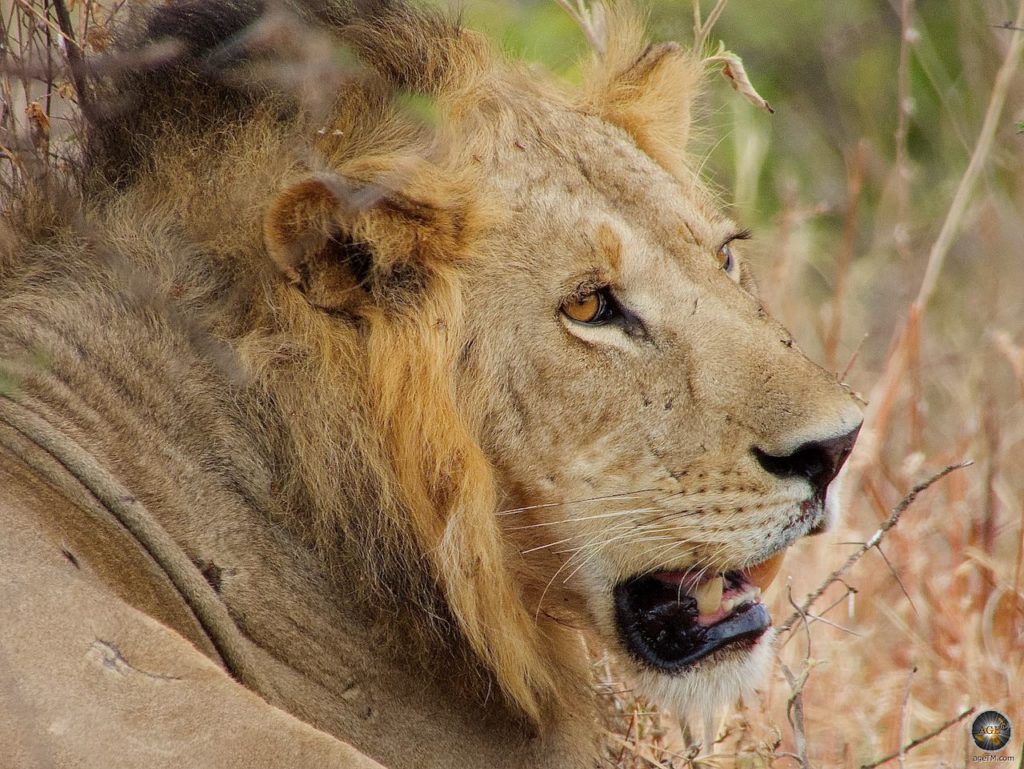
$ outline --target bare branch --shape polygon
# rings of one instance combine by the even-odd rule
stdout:
[[[889,517],[869,539],[820,585],[818,589],[808,595],[801,607],[788,618],[779,628],[780,633],[786,632],[803,616],[807,614],[812,604],[835,582],[844,574],[867,552],[878,545],[887,532],[897,523],[902,515],[916,499],[919,494],[955,470],[970,466],[974,462],[966,461],[946,467],[942,470],[914,487],[892,511]]]
[[[693,0],[694,30],[693,34],[694,38],[694,50],[699,52],[707,41],[709,33],[723,12],[728,0],[717,0],[706,20],[702,20],[699,0]]]
[[[798,753],[798,759],[802,769],[810,769],[807,751],[807,743],[804,725],[804,716],[802,698],[802,693],[807,671],[798,679],[794,676],[792,672],[784,663],[780,667],[793,693],[789,700],[787,715],[794,732],[794,739]]]
[[[933,738],[963,720],[974,712],[975,708],[971,707],[952,719],[946,722],[931,732],[917,738],[901,748],[897,751],[868,764],[861,765],[860,769],[874,769],[882,764],[897,758]]]
[[[554,0],[558,5],[563,8],[582,30],[589,44],[595,51],[599,57],[603,57],[607,49],[607,32],[604,6],[600,2],[588,7],[584,0],[578,0],[574,6],[569,0]]]
[[[78,103],[84,114],[89,115],[90,103],[84,72],[82,50],[76,40],[70,15],[64,0],[54,0],[54,7],[60,31],[66,42],[65,49],[72,77],[78,96]]]
[[[958,233],[975,187],[991,153],[996,132],[1000,124],[1012,80],[1018,70],[1021,53],[1024,48],[1024,0],[1018,0],[1016,20],[1000,26],[1012,31],[1005,57],[997,73],[981,128],[966,169],[961,178],[939,233],[930,250],[926,267],[917,296],[910,307],[906,322],[895,331],[883,372],[870,395],[868,408],[860,440],[866,448],[855,461],[846,480],[847,488],[860,489],[864,469],[878,459],[895,396],[904,381],[910,358],[908,348],[915,337],[920,319],[934,294],[948,253]]]
[[[917,671],[917,667],[913,666],[908,676],[901,703],[898,741],[902,746],[905,740],[907,725],[907,713],[913,677]],[[899,750],[898,759],[899,769],[905,769],[905,760],[907,749],[905,746]]]
[[[900,589],[914,613],[920,615],[911,597],[898,573],[882,549],[880,544],[876,544],[875,549],[881,557]]]

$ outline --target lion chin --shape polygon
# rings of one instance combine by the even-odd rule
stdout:
[[[681,675],[669,676],[650,668],[638,667],[632,674],[638,693],[680,717],[707,718],[738,701],[749,698],[767,678],[772,666],[772,645],[776,632],[770,627],[750,646],[742,650],[729,650],[717,653]]]

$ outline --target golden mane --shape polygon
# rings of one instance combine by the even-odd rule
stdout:
[[[239,2],[209,8],[178,3],[159,9],[123,35],[129,48],[167,37],[185,40],[185,53],[174,65],[95,84],[131,104],[133,119],[95,117],[85,159],[86,181],[114,241],[135,239],[143,223],[152,234],[185,229],[196,248],[160,263],[157,248],[137,248],[142,265],[155,271],[235,346],[263,397],[258,413],[247,414],[280,470],[276,499],[284,522],[301,531],[331,567],[366,578],[358,586],[368,598],[402,606],[433,635],[449,633],[448,622],[513,703],[539,724],[548,704],[565,695],[560,644],[579,643],[529,606],[527,597],[544,585],[501,536],[492,468],[478,443],[479,426],[466,421],[453,375],[464,345],[460,272],[463,260],[482,258],[466,246],[496,212],[475,196],[472,160],[451,147],[439,152],[435,135],[394,104],[396,88],[436,96],[441,113],[458,114],[485,100],[502,102],[509,111],[531,103],[526,78],[498,60],[480,38],[433,14],[381,2],[379,11],[354,18],[344,5],[307,5],[306,13],[328,21],[333,35],[359,53],[367,71],[348,82],[326,122],[271,86],[240,87],[222,72],[251,65],[237,50],[210,75],[210,56],[261,15],[261,3]],[[381,188],[375,200],[352,205],[349,251],[371,243],[378,257],[367,285],[378,301],[315,307],[285,279],[301,280],[300,270],[276,271],[265,250],[263,217],[278,192],[302,183],[312,175],[338,179],[353,191]],[[635,65],[651,55],[632,16],[613,14],[607,58],[593,66],[580,101],[597,115],[629,132],[657,161],[681,175],[692,92],[700,73],[691,57],[664,49],[637,75]],[[304,213],[286,207],[270,226],[273,233],[313,225],[324,244],[336,235],[314,206]],[[324,302],[347,302],[362,281],[341,288],[323,287]],[[243,303],[222,301],[225,284],[254,299]],[[216,201],[192,199],[196,186],[224,191]],[[387,204],[390,191],[400,192],[416,214]],[[19,249],[7,247],[1,270],[14,268]]]

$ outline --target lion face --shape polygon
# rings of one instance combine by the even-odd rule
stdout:
[[[585,675],[577,638],[564,629],[583,626],[626,661],[653,698],[676,708],[733,697],[767,658],[770,619],[759,599],[790,543],[827,527],[833,502],[828,489],[852,447],[861,414],[836,379],[810,362],[762,308],[742,256],[747,233],[720,212],[685,159],[690,107],[702,67],[675,45],[646,46],[629,23],[620,25],[578,99],[488,59],[463,33],[444,36],[446,76],[437,88],[441,140],[405,147],[408,126],[377,134],[397,137],[398,147],[359,157],[358,129],[393,122],[393,114],[350,120],[345,107],[319,147],[330,170],[300,180],[275,197],[264,218],[265,247],[288,283],[349,340],[366,394],[365,419],[380,436],[382,488],[394,490],[404,526],[427,564],[464,639],[514,702],[538,722],[548,703],[566,700],[567,680]],[[325,367],[321,383],[339,375]]]
[[[469,338],[460,376],[468,391],[478,384],[485,451],[499,471],[504,532],[546,581],[535,598],[534,612],[582,614],[609,647],[619,650],[658,700],[671,704],[732,697],[767,656],[769,617],[759,600],[789,544],[828,525],[834,500],[828,488],[850,450],[862,417],[836,379],[805,358],[786,331],[764,312],[742,255],[748,234],[718,211],[697,183],[671,175],[621,131],[593,117],[567,113],[552,117],[543,137],[559,151],[514,130],[496,143],[494,194],[513,214],[490,234],[482,265],[467,293]]]

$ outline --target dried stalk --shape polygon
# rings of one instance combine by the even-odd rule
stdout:
[[[795,744],[798,752],[797,757],[802,769],[810,769],[810,765],[807,750],[807,742],[805,730],[802,696],[803,687],[806,681],[806,671],[798,680],[785,664],[780,664],[780,668],[788,682],[793,693],[789,700],[787,716],[793,729]]]
[[[1012,79],[1019,69],[1019,59],[1024,46],[1024,0],[1018,2],[1018,10],[1006,56],[996,76],[981,130],[968,166],[961,179],[941,230],[930,252],[925,274],[915,303],[924,309],[933,295],[944,263],[961,223],[968,203],[991,150],[996,131],[1000,122]]]
[[[75,37],[72,21],[64,0],[53,0],[54,8],[60,31],[66,42],[65,48],[71,75],[78,97],[79,107],[85,115],[89,114],[91,103],[88,95],[83,56],[82,50]]]
[[[694,46],[694,50],[699,52],[706,43],[709,33],[718,20],[724,10],[728,0],[717,0],[706,20],[702,20],[702,16],[700,8],[700,0],[693,0],[693,7],[694,27],[693,32]]]
[[[904,259],[909,256],[908,210],[909,206],[909,181],[910,171],[907,161],[906,146],[909,124],[911,99],[910,80],[910,51],[913,33],[910,22],[914,7],[914,0],[901,0],[900,18],[901,22],[901,39],[897,77],[898,120],[894,138],[895,150],[894,172],[896,179],[896,212],[894,232],[894,239],[897,250]]]
[[[829,370],[836,370],[836,357],[841,335],[842,315],[856,232],[856,218],[862,198],[867,152],[866,142],[861,140],[847,162],[847,181],[848,201],[839,256],[837,262],[831,307],[829,328],[825,343],[826,365]]]
[[[865,421],[868,429],[862,433],[863,449],[852,464],[847,488],[859,489],[864,468],[877,462],[895,397],[904,380],[911,355],[908,348],[916,335],[921,316],[935,292],[945,260],[962,223],[966,210],[980,175],[991,153],[994,137],[1002,116],[1011,81],[1017,70],[1021,53],[1024,48],[1024,0],[1019,0],[1016,19],[1007,29],[1012,31],[1006,56],[996,76],[981,128],[967,168],[962,176],[940,231],[930,250],[925,272],[917,295],[909,310],[907,320],[894,337],[882,376],[871,393]]]
[[[604,8],[600,3],[587,7],[584,0],[577,0],[575,7],[569,0],[554,0],[557,4],[565,10],[581,29],[590,45],[599,57],[603,57],[607,47],[607,36],[604,27]]]
[[[974,463],[968,461],[948,466],[926,480],[914,486],[892,511],[889,517],[869,539],[837,569],[812,593],[807,596],[803,603],[779,628],[780,634],[789,631],[797,621],[808,613],[811,606],[833,583],[837,581],[867,552],[878,545],[888,531],[896,525],[902,515],[916,499],[919,494],[953,471],[969,466]]]
[[[904,754],[935,737],[966,718],[974,712],[976,708],[972,707],[946,722],[931,732],[917,738],[901,748],[897,751],[868,764],[861,765],[860,769],[873,769]]]
[[[908,707],[913,677],[917,671],[917,667],[913,666],[908,676],[901,703],[898,742],[900,745],[904,745],[908,723]],[[899,769],[905,769],[905,759],[908,748],[905,746],[900,749],[898,756],[898,763]]]

